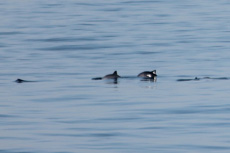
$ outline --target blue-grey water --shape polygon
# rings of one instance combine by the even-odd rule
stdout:
[[[162,0],[107,0],[66,0],[48,1],[8,0],[0,2],[0,153],[7,153],[153,153],[179,153],[230,152],[230,79],[230,67],[230,2],[226,0],[213,1],[205,0],[182,1]],[[140,72],[153,70],[156,69],[158,75],[157,82],[143,81],[134,77]],[[90,80],[94,77],[101,77],[116,70],[118,74],[128,78],[120,78],[116,85],[110,80]],[[176,81],[180,79],[192,79],[196,77],[206,77],[217,78],[224,77],[228,79],[206,79],[187,81]],[[38,82],[19,83],[13,82],[18,78]]]

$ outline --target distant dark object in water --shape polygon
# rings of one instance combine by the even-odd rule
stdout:
[[[37,82],[35,81],[30,81],[19,79],[18,79],[14,81],[18,83],[31,82]]]
[[[176,81],[197,81],[201,79],[196,77],[193,79],[179,79]]]
[[[24,81],[26,80],[18,79],[16,80],[15,81],[15,82],[20,83],[26,82]]]
[[[117,73],[117,71],[113,71],[115,72],[113,74],[109,74],[103,77],[103,79],[116,79],[120,77]]]
[[[152,70],[154,71],[145,71],[139,74],[138,73],[138,77],[141,77],[145,79],[153,79],[157,77],[156,70]]]
[[[102,80],[102,77],[95,77],[97,78],[92,78],[92,80]]]
[[[201,78],[196,77],[193,79],[179,79],[176,81],[197,81],[207,79],[209,79],[212,80],[210,79],[215,80],[227,80],[230,78],[225,77],[213,78],[209,77],[205,77]]]
[[[116,72],[115,70],[113,74],[104,75],[106,76],[102,77],[92,78],[92,80],[96,80],[109,79],[116,79],[116,80],[121,77],[117,74],[117,70]]]

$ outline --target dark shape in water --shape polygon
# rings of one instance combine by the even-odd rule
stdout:
[[[103,77],[103,79],[116,79],[120,77],[117,73],[117,71],[113,71],[115,72],[113,74],[109,74]]]
[[[121,77],[117,74],[117,70],[116,72],[115,70],[113,74],[104,75],[106,76],[102,77],[92,78],[92,80],[97,80],[108,79],[112,79],[116,80]]]
[[[176,81],[197,81],[201,79],[196,77],[193,79],[179,79]]]
[[[228,80],[230,78],[226,77],[222,77],[216,78],[206,77],[202,78],[205,79],[209,79],[222,80]]]
[[[18,79],[14,81],[18,83],[31,82],[37,82],[35,81],[30,81],[19,79]]]
[[[209,79],[212,80],[210,79],[215,80],[227,80],[230,78],[225,77],[213,78],[209,77],[205,77],[201,78],[196,77],[193,79],[179,79],[176,81],[197,81],[207,79]]]
[[[138,77],[141,77],[145,79],[155,79],[157,77],[156,70],[152,70],[154,71],[145,71],[139,74],[138,73]]]

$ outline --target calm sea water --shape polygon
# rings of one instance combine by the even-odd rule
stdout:
[[[229,64],[230,54],[230,2],[226,0],[213,1],[203,0],[184,1],[132,0],[100,0],[96,1],[90,0],[46,1],[11,0],[0,2],[0,129],[0,153],[143,153],[177,153],[230,152],[230,80],[221,80],[205,79],[198,81],[188,81],[178,82],[177,79],[192,79],[196,77],[211,77],[215,78],[224,77],[230,78]],[[139,72],[156,69],[158,75],[157,82],[141,81],[135,77]],[[101,77],[116,70],[120,76],[132,76],[128,78],[119,79],[116,85],[112,81],[98,80],[90,80],[94,77]],[[18,84],[13,81],[19,78],[36,82]]]

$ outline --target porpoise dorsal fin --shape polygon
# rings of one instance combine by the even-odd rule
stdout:
[[[24,80],[17,78],[19,79],[15,80],[15,82],[20,83],[24,82]]]
[[[20,82],[25,80],[23,80],[18,78],[19,79],[15,80]]]
[[[117,75],[117,71],[114,71],[113,75]]]

